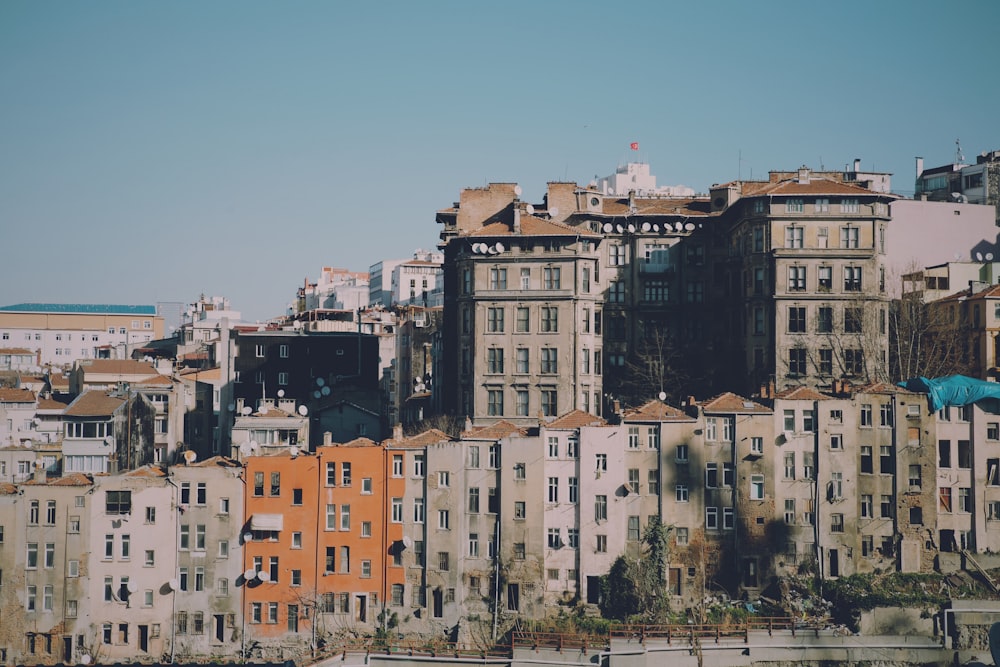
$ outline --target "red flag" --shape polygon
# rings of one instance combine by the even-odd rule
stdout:
[[[639,143],[637,142],[632,142],[630,145],[631,150],[639,150]]]

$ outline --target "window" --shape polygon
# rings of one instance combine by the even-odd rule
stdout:
[[[892,495],[881,495],[880,502],[880,514],[881,518],[893,518],[893,510]]]
[[[522,291],[526,291],[530,289],[530,268],[520,268],[520,283]]]
[[[474,558],[479,557],[479,542],[478,533],[470,533],[468,539],[468,556]]]
[[[831,515],[831,525],[830,529],[832,533],[844,533],[844,515],[839,513],[835,513]]]
[[[557,416],[557,390],[553,388],[544,388],[540,391],[541,397],[542,416]]]
[[[859,200],[851,198],[841,200],[841,211],[844,213],[859,213]]]
[[[489,288],[492,290],[507,290],[507,269],[494,267],[489,269]]]
[[[540,310],[541,317],[540,324],[540,331],[542,332],[553,333],[558,331],[558,307],[552,306],[543,306]]]
[[[788,333],[806,333],[806,311],[805,307],[788,307]]]
[[[957,443],[957,464],[959,469],[970,469],[972,466],[972,452],[969,440],[959,440]]]
[[[846,307],[844,314],[844,333],[862,333],[863,329],[862,322],[862,308],[858,307]]]
[[[607,512],[608,508],[607,503],[607,495],[595,495],[595,522],[607,521]]]
[[[515,332],[520,333],[525,333],[530,330],[529,307],[519,306],[516,309]]]
[[[487,309],[487,331],[491,333],[500,333],[504,332],[504,309],[501,307],[491,307]]]
[[[789,198],[786,202],[786,212],[803,212],[804,208],[804,204],[803,199],[799,198]]]
[[[785,247],[792,249],[801,249],[803,246],[804,228],[800,226],[790,225],[785,230]]]
[[[113,515],[123,515],[131,513],[131,491],[106,491],[106,514]]]
[[[543,267],[543,289],[550,290],[557,290],[561,288],[560,269],[559,267]]]
[[[477,469],[480,467],[480,463],[479,446],[470,446],[467,450],[468,463],[467,467]]]
[[[840,238],[841,248],[850,249],[855,249],[859,247],[859,239],[860,229],[855,226],[849,225],[840,228]]]
[[[784,463],[784,479],[793,480],[795,479],[795,451],[790,452],[786,452],[783,459]]]
[[[270,479],[270,487],[269,496],[280,496],[280,472],[275,471],[271,472]]]
[[[526,465],[522,462],[518,462],[514,464],[514,476],[515,480],[526,480]]]
[[[939,440],[938,447],[938,468],[951,468],[951,449],[950,440]]]
[[[522,520],[526,519],[526,503],[523,501],[514,501],[514,520]]]
[[[967,513],[971,511],[971,489],[967,487],[960,487],[958,490],[958,511]]]
[[[449,510],[443,509],[438,511],[438,528],[444,530],[450,530],[450,514]]]
[[[806,288],[806,267],[800,266],[789,267],[788,280],[788,291],[804,291]]]
[[[597,534],[596,537],[596,551],[599,553],[607,553],[607,536],[603,534]]]
[[[821,375],[832,375],[833,371],[833,350],[829,348],[819,348],[819,359],[818,370]]]
[[[685,503],[689,501],[689,490],[687,485],[679,484],[675,486],[675,501],[681,503]]]
[[[806,355],[807,351],[806,348],[791,348],[789,351],[789,375],[794,376],[807,375]]]
[[[814,456],[814,452],[803,452],[803,479],[810,480],[814,478],[815,469]]]
[[[705,528],[709,530],[718,530],[719,526],[718,507],[705,507]]]
[[[609,244],[609,265],[614,266],[623,266],[626,262],[625,246],[618,243]]]
[[[394,454],[392,460],[392,477],[403,477],[404,473],[404,469],[403,454]]]
[[[402,498],[392,498],[391,503],[391,514],[393,523],[403,523],[403,503]]]
[[[492,388],[487,390],[487,414],[491,416],[503,416],[503,389]]]
[[[501,348],[487,348],[487,372],[493,374],[502,374],[504,371],[504,350]]]
[[[639,469],[633,468],[628,470],[628,488],[631,493],[639,493],[640,489],[639,473]]]
[[[577,477],[568,477],[568,501],[571,503],[577,503],[579,499],[579,483]]]
[[[795,515],[796,511],[795,506],[795,498],[786,498],[784,501],[784,520],[787,525],[795,525]]]
[[[844,290],[847,291],[860,292],[862,288],[862,267],[851,267],[849,266],[844,268]]]

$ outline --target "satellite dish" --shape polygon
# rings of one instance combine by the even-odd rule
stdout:
[[[322,394],[323,393],[319,390],[315,390],[313,393],[314,398],[318,399],[321,398]]]
[[[408,536],[404,536],[402,539],[402,543],[404,547],[408,549],[413,547],[413,539]]]
[[[256,451],[259,447],[259,445],[257,441],[253,440],[249,443],[251,450],[252,451]]]
[[[993,253],[986,253],[985,257],[987,261],[991,261],[995,258],[994,257]]]
[[[684,229],[687,231],[693,231],[696,227],[694,223],[688,223],[684,224]]]
[[[649,222],[645,222],[641,224],[641,228],[643,232],[648,232],[651,230],[652,226]]]
[[[552,207],[550,208],[549,209],[549,213],[551,217],[555,217],[559,215],[559,211],[558,207]]]
[[[496,250],[501,253],[505,251],[505,246],[501,242],[497,242],[495,246]]]
[[[636,229],[635,225],[630,223],[627,227],[629,233],[633,233],[637,230]]]
[[[241,412],[243,416],[248,416],[252,414],[252,410],[253,409],[248,406],[244,406]]]
[[[526,211],[528,215],[534,215],[535,211],[534,206],[530,204],[529,203],[526,207]]]
[[[488,254],[493,255],[498,254],[498,249],[497,251],[496,246],[488,246],[487,249]]]
[[[177,590],[179,584],[177,579],[172,579],[168,581],[166,585],[167,585],[168,589],[172,591]]]
[[[197,458],[197,453],[192,450],[187,450],[183,452],[183,457],[186,463],[189,464],[193,463]]]
[[[978,252],[975,253],[975,258],[977,261],[981,261],[983,260],[983,256],[982,253]]]
[[[83,654],[80,659],[81,664],[86,665],[90,664],[92,660],[91,656],[88,654]]]
[[[605,223],[602,228],[605,233],[610,233],[613,231],[614,227],[611,223]]]
[[[262,582],[266,582],[270,581],[270,576],[268,571],[263,570],[256,574],[258,578]]]
[[[652,231],[656,233],[660,233],[660,226],[657,222],[652,225]]]
[[[137,583],[133,581],[129,581],[129,582],[126,587],[129,593],[133,594],[137,592],[138,591],[138,587]]]
[[[621,224],[617,224],[615,229],[619,234],[624,232],[624,228]]]
[[[665,401],[667,397],[666,393],[661,391],[660,393],[659,391],[658,397],[660,401]]]
[[[253,568],[249,568],[243,573],[244,579],[248,581],[252,580],[256,577],[257,573]]]
[[[520,185],[515,185],[513,190],[515,195],[519,197],[522,193],[523,191]]]
[[[676,222],[674,226],[676,231],[682,231],[684,227],[683,223],[678,221],[679,222]]]
[[[279,398],[283,398],[285,396],[285,392],[283,389],[279,389],[277,393],[277,395]]]
[[[324,386],[325,382],[324,378],[320,377],[316,377],[315,384],[320,387]]]
[[[615,194],[615,189],[609,187],[608,190],[608,194],[613,195]]]
[[[324,386],[321,390],[321,392],[322,396],[326,396],[330,395],[331,391],[331,390],[330,386]]]
[[[481,252],[481,246],[478,242],[471,245],[471,249],[474,254],[480,254]]]
[[[297,410],[299,415],[304,416],[308,415],[308,408],[304,405],[300,405]]]
[[[233,412],[235,409],[235,404],[233,403],[229,403],[227,407],[229,412]]]
[[[252,450],[251,449],[249,443],[245,442],[239,445],[239,450],[242,456],[249,456]]]
[[[298,456],[300,452],[299,448],[296,446],[291,446],[289,449],[289,453],[292,458],[294,458]]]

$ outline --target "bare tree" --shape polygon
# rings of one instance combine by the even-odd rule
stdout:
[[[677,344],[669,329],[660,322],[646,320],[639,322],[636,342],[627,358],[624,366],[606,375],[611,375],[610,389],[628,405],[639,405],[662,393],[667,395],[667,402],[674,403],[691,391],[689,384],[691,376],[687,369],[689,358]]]
[[[905,295],[895,302],[890,312],[890,337],[889,344],[891,368],[893,380],[899,381],[919,376],[936,377],[953,374],[968,374],[973,371],[967,352],[971,333],[963,323],[957,308],[953,308],[941,302],[926,304],[917,296]]]

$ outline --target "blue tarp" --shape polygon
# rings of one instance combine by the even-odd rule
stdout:
[[[1000,405],[1000,384],[959,375],[954,375],[931,379],[922,377],[912,378],[897,385],[910,391],[928,394],[928,402],[929,408],[932,412],[937,411],[946,406],[961,406],[986,400],[990,400],[994,406]]]

